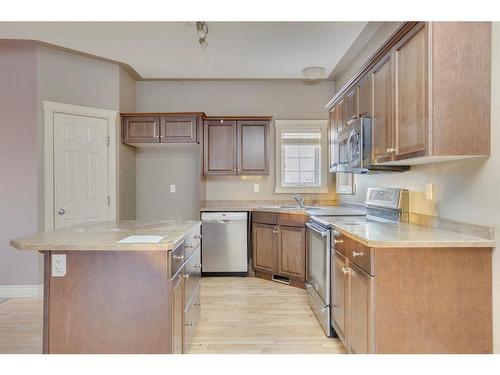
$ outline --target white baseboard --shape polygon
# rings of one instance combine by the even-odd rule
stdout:
[[[43,285],[0,285],[0,297],[9,298],[21,297],[25,297],[38,298],[43,297]]]

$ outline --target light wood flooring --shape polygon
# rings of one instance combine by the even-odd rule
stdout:
[[[227,354],[234,353],[326,353],[333,354],[345,352],[339,340],[326,337],[309,307],[305,290],[251,277],[245,278],[223,278],[202,278],[201,300],[202,306],[200,321],[190,350],[192,354],[213,353]],[[14,298],[0,304],[0,353],[42,353],[42,299]]]

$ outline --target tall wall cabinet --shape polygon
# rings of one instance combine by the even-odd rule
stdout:
[[[389,39],[336,94],[327,105],[330,112],[330,142],[334,142],[338,131],[347,123],[359,117],[370,117],[372,121],[372,152],[371,157],[373,165],[412,165],[490,155],[491,22],[406,22]],[[330,145],[330,168],[335,164],[336,150]]]

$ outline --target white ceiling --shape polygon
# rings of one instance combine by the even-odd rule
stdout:
[[[302,69],[309,66],[323,66],[328,76],[366,26],[367,22],[208,22],[209,32],[207,38],[210,46],[203,51],[198,44],[195,23],[189,22],[0,22],[0,39],[26,39],[35,40],[105,58],[129,65],[144,79],[292,79],[303,78]]]

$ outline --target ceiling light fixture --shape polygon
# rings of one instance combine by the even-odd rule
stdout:
[[[325,77],[325,70],[323,67],[317,66],[311,66],[303,69],[302,72],[305,78],[306,78],[310,80],[318,80]]]
[[[208,32],[208,28],[207,23],[202,21],[198,21],[197,23],[196,21],[196,25],[198,36],[198,41],[202,49],[206,49],[209,45],[206,39]]]

